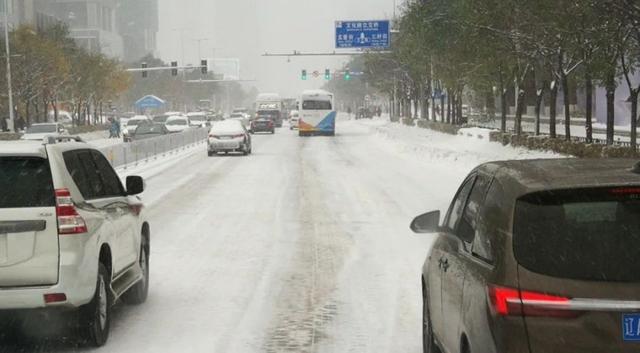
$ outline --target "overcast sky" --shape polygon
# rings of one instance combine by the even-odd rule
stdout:
[[[325,68],[340,68],[344,58],[292,58],[290,63],[286,58],[267,58],[259,56],[265,52],[290,52],[294,50],[309,52],[334,51],[334,20],[366,20],[392,18],[394,2],[401,4],[401,0],[160,0],[160,30],[158,34],[158,49],[160,57],[166,61],[182,60],[184,45],[184,58],[187,64],[197,64],[199,57],[236,58],[240,60],[242,78],[258,80],[253,84],[263,92],[271,91],[294,97],[303,89],[320,87],[323,83],[321,79],[305,81],[298,79],[303,68],[311,72],[315,70],[323,72]]]

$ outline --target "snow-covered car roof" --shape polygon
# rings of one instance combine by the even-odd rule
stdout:
[[[230,119],[231,120],[226,120],[218,122],[213,125],[210,130],[211,133],[227,133],[244,132],[244,130],[242,122],[238,120]]]

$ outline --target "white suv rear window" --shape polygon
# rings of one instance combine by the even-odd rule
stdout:
[[[52,178],[48,161],[42,158],[28,157],[0,157],[0,208],[18,208],[41,207],[51,207],[55,206],[55,199]]]

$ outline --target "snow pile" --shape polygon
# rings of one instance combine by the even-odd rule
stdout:
[[[467,129],[464,136],[453,136],[433,131],[434,130],[416,128],[387,122],[383,123],[376,121],[372,123],[362,122],[361,125],[375,130],[374,136],[382,141],[390,150],[394,151],[396,155],[431,164],[438,164],[446,167],[461,168],[469,170],[480,164],[497,160],[524,159],[549,158],[559,158],[563,156],[550,152],[532,151],[522,148],[516,148],[509,146],[503,146],[497,143],[488,143],[488,129]],[[476,138],[468,138],[467,134],[484,134],[482,139]]]
[[[462,128],[458,131],[458,135],[463,136],[480,139],[489,142],[490,140],[490,133],[497,130],[483,128],[473,127],[471,128]]]

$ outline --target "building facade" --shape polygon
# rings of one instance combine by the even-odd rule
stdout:
[[[156,48],[156,35],[159,25],[158,0],[8,0],[9,27],[14,28],[22,24],[30,24],[39,29],[44,29],[57,22],[66,22],[69,26],[70,34],[78,44],[90,51],[97,52],[129,62],[137,60],[148,54],[155,54]],[[0,14],[4,11],[0,0]]]
[[[158,0],[120,0],[116,11],[118,30],[123,39],[124,51],[124,62],[134,62],[149,54],[155,54],[157,46],[157,34],[159,26]]]

